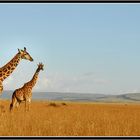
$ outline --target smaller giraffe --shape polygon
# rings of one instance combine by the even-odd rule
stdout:
[[[22,101],[25,101],[25,110],[26,112],[28,107],[28,111],[30,110],[30,106],[32,95],[32,90],[36,83],[38,78],[38,73],[39,75],[40,70],[45,70],[43,69],[44,65],[41,63],[39,63],[38,66],[37,70],[35,72],[35,74],[34,74],[32,79],[28,82],[23,85],[24,86],[20,88],[15,90],[13,93],[12,98],[12,103],[10,105],[10,111],[12,111],[15,106],[18,107]]]

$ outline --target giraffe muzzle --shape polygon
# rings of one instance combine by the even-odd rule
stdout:
[[[30,58],[30,61],[34,61],[33,58]]]

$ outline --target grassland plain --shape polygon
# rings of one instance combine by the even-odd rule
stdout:
[[[9,112],[9,108],[10,100],[0,100],[0,136],[140,136],[140,104],[132,103],[107,103],[77,102],[65,102],[57,101],[59,102],[53,101],[32,101],[31,108],[30,112],[25,112],[24,107],[24,103],[22,103],[19,109],[15,109],[12,113]]]

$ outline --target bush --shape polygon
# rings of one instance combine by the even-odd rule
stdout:
[[[68,105],[66,103],[62,103],[62,105]]]
[[[57,107],[58,105],[55,103],[50,103],[49,106]]]

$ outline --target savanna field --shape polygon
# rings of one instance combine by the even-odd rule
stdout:
[[[32,101],[31,108],[29,112],[25,112],[24,107],[24,103],[22,103],[18,110],[16,109],[10,114],[9,109],[10,100],[1,100],[0,111],[0,136],[140,136],[140,104],[132,103],[95,103],[89,102],[85,103],[79,102],[64,102],[58,101],[60,102],[52,101]]]

